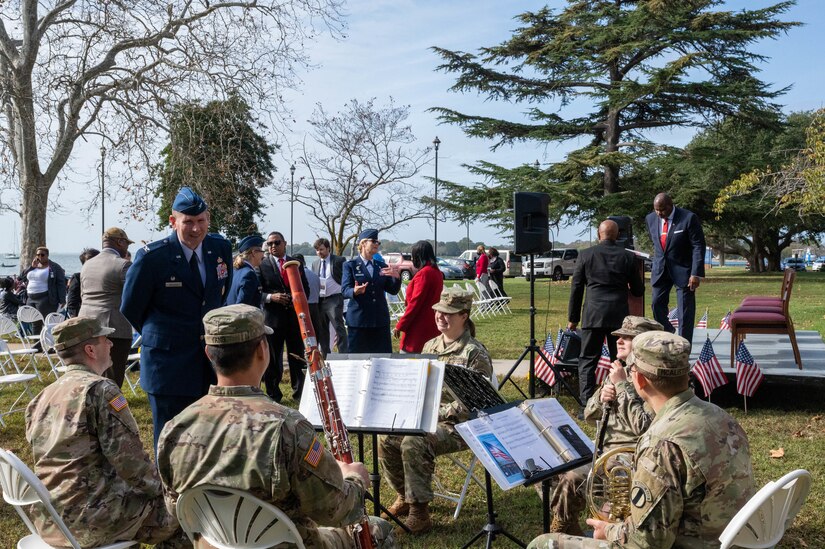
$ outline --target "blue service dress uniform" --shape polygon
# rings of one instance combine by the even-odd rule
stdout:
[[[232,284],[227,295],[226,301],[226,305],[239,304],[247,304],[260,309],[262,302],[262,287],[260,279],[251,264],[245,261],[243,265],[233,273],[232,280]]]
[[[348,353],[392,353],[390,329],[390,316],[385,293],[397,295],[401,287],[401,279],[382,275],[379,271],[388,266],[383,261],[373,258],[373,273],[371,277],[362,256],[359,256],[343,264],[342,293],[345,299],[349,299],[346,315],[348,331]],[[364,293],[358,296],[354,295],[355,282],[361,284],[368,282]]]
[[[202,317],[209,311],[222,305],[232,282],[232,255],[230,242],[218,234],[207,234],[202,243],[202,259],[206,274],[206,281],[202,288],[186,259],[178,235],[174,232],[166,238],[150,243],[136,253],[134,263],[127,273],[121,308],[122,313],[142,336],[140,385],[148,394],[153,416],[155,444],[165,423],[190,404],[206,394],[210,385],[217,381],[204,350]]]

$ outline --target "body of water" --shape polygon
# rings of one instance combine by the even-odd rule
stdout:
[[[80,272],[81,264],[79,259],[80,249],[76,254],[60,253],[56,253],[50,254],[50,260],[60,265],[65,270],[67,278],[76,272]],[[18,264],[21,262],[17,259],[9,259],[5,258],[5,251],[0,254],[0,275],[6,276],[16,274],[19,272]],[[27,260],[26,264],[31,264]]]

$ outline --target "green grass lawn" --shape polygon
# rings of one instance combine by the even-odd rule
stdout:
[[[730,386],[714,393],[714,402],[724,407],[742,424],[750,440],[757,486],[797,468],[807,469],[813,476],[813,486],[807,503],[779,546],[783,548],[825,547],[825,526],[817,511],[825,506],[825,488],[821,481],[825,472],[825,419],[821,385],[763,384],[748,404],[749,414],[744,414],[740,398]],[[752,275],[741,270],[716,268],[709,272],[697,294],[698,316],[709,307],[709,327],[714,328],[727,310],[736,306],[744,295],[778,295],[782,274]],[[452,520],[454,504],[438,497],[432,505],[436,526],[430,534],[416,538],[400,537],[398,546],[408,548],[457,548],[467,541],[487,522],[483,490],[473,485],[458,520]],[[509,279],[505,282],[514,315],[477,320],[478,338],[486,344],[494,358],[516,359],[529,341],[529,285],[522,279]],[[532,488],[517,488],[504,493],[494,486],[494,497],[501,525],[523,541],[528,542],[542,529],[540,500]],[[798,273],[790,308],[797,329],[825,332],[825,273]],[[544,334],[566,324],[570,281],[556,282],[541,280],[536,283],[536,331],[540,340]],[[24,435],[23,413],[7,417],[8,425],[0,430],[0,446],[10,449],[31,464],[31,454]],[[0,505],[0,547],[14,547],[27,530],[9,505]],[[152,445],[150,412],[145,394],[131,395],[127,388],[127,399],[141,429],[142,441],[150,453]],[[437,474],[445,485],[458,491],[464,475],[446,459],[439,459]],[[382,501],[389,503],[394,497],[387,485],[382,485]],[[11,390],[5,389],[0,395],[0,405],[10,405]],[[559,399],[572,413],[576,405],[570,397],[563,396]],[[512,387],[504,387],[503,394],[510,400],[519,396]],[[784,448],[784,457],[771,459],[769,451]],[[499,539],[496,546],[512,546],[507,540]],[[467,451],[461,458],[468,462],[471,455]],[[371,464],[371,452],[367,450],[366,461]],[[588,433],[594,434],[590,426],[584,426]],[[291,394],[286,385],[283,394]]]

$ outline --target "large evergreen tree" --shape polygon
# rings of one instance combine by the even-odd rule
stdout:
[[[522,26],[505,42],[473,54],[434,48],[444,61],[439,69],[459,75],[452,91],[481,93],[490,99],[530,104],[523,120],[503,120],[436,107],[442,121],[460,125],[468,135],[496,140],[492,148],[527,140],[549,143],[586,139],[588,144],[570,154],[564,164],[545,171],[545,177],[530,178],[537,184],[529,189],[505,169],[483,164],[476,167],[488,180],[488,187],[505,198],[514,190],[552,190],[567,197],[565,207],[592,211],[601,197],[622,191],[621,175],[639,158],[655,152],[656,146],[647,139],[650,130],[679,126],[700,126],[720,117],[739,117],[755,123],[775,119],[779,107],[772,101],[786,90],[774,90],[756,77],[763,57],[747,48],[760,39],[776,37],[798,24],[777,19],[795,3],[791,0],[758,10],[720,11],[721,0],[568,0],[567,6],[556,14],[550,7],[518,16]],[[453,203],[463,203],[461,188],[448,185]]]
[[[158,213],[160,229],[167,226],[172,203],[180,186],[189,186],[201,194],[209,205],[211,216],[210,230],[224,232],[227,236],[239,238],[257,230],[255,218],[262,213],[261,190],[272,184],[272,176],[275,169],[271,159],[275,147],[267,143],[266,139],[257,133],[249,105],[236,94],[225,101],[193,102],[177,106],[170,121],[170,143],[162,150],[163,162],[157,169],[158,186],[155,192],[162,204]]]

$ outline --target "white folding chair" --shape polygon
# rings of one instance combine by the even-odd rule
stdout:
[[[467,290],[473,293],[474,297],[474,305],[477,305],[477,309],[480,316],[484,318],[497,315],[497,309],[483,284],[479,281],[475,281],[475,288],[468,282],[465,286]]]
[[[51,503],[50,494],[44,485],[29,467],[10,451],[0,449],[0,483],[3,490],[3,499],[15,508],[23,521],[32,533],[18,541],[17,549],[43,549],[50,548],[38,534],[29,518],[25,516],[23,509],[35,504],[40,504],[45,508],[54,524],[64,536],[73,549],[82,549],[79,544]],[[137,545],[135,541],[121,541],[92,549],[123,549]]]
[[[24,335],[17,323],[16,320],[0,313],[0,338],[7,336],[16,339],[22,343],[24,343]]]
[[[39,333],[35,334],[28,334],[23,330],[22,323],[28,323],[32,324],[38,322],[45,323],[45,320],[42,314],[35,307],[24,305],[19,308],[17,314],[18,322],[21,323],[21,334],[24,334],[23,341],[24,345],[33,341],[39,341]]]
[[[66,366],[58,355],[54,349],[55,342],[52,330],[55,325],[46,323],[41,331],[40,337],[41,350],[50,369],[56,380],[60,374],[65,373]]]
[[[49,313],[45,318],[44,323],[46,326],[55,325],[60,323],[67,319],[62,313],[53,312],[55,313]]]
[[[496,282],[491,279],[488,282],[493,292],[493,297],[497,300],[502,311],[507,314],[512,314],[509,304],[512,298],[508,296],[504,296]]]
[[[142,336],[138,335],[136,339],[133,341],[131,349],[133,352],[128,355],[124,378],[131,390],[133,395],[137,396],[136,388],[139,384],[140,380],[139,374],[136,381],[132,381],[129,374],[139,367],[140,363],[140,349],[142,341]]]
[[[720,549],[727,549],[734,546],[749,549],[767,549],[775,547],[783,536],[785,531],[792,523],[802,506],[810,490],[811,476],[807,470],[799,469],[787,474],[775,482],[771,480],[763,487],[739,510],[719,537],[721,544]]]
[[[204,540],[217,549],[266,549],[282,543],[291,543],[302,549],[306,548],[294,523],[286,514],[275,506],[259,499],[247,492],[232,488],[209,485],[199,485],[180,494],[176,506],[176,514],[182,528],[194,543],[194,534],[200,534]]]
[[[34,374],[26,374],[21,372],[8,349],[8,345],[4,340],[0,339],[0,392],[7,387],[13,387],[22,385],[23,389],[11,405],[7,411],[0,411],[0,426],[5,427],[4,417],[16,412],[25,410],[25,406],[34,396],[31,391],[29,385],[36,377]],[[28,397],[23,406],[18,406],[25,397]]]
[[[399,296],[387,293],[385,293],[386,298],[391,320],[396,320],[402,316],[405,310],[405,302],[399,298]]]
[[[465,464],[454,454],[447,454],[446,458],[465,473],[465,478],[460,492],[454,492],[445,487],[437,475],[433,475],[434,495],[456,503],[456,508],[453,515],[453,520],[457,519],[463,506],[471,482],[475,482],[481,489],[486,489],[481,480],[474,474],[474,469],[478,462],[478,458],[473,454],[469,463]],[[498,378],[495,372],[493,372],[490,379],[491,385],[497,390],[499,386]]]

